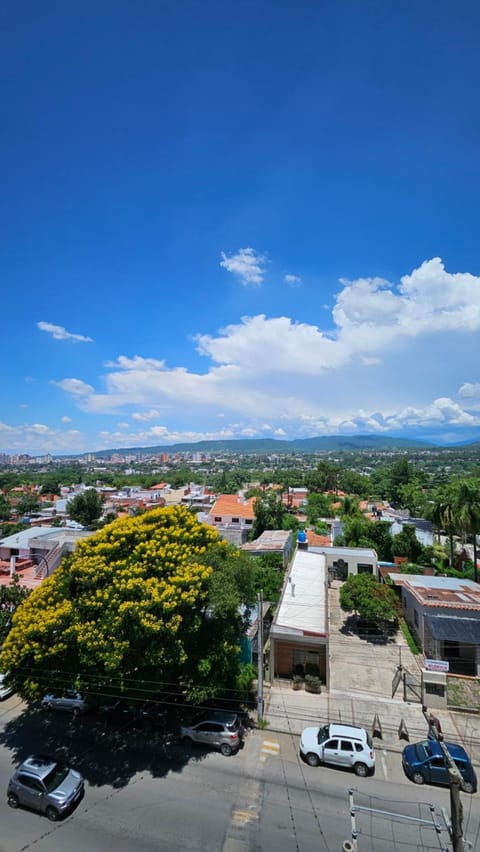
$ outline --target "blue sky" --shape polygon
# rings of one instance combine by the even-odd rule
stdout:
[[[0,55],[2,79],[1,194],[2,362],[0,416],[0,453],[60,454],[216,438],[283,437],[368,433],[423,437],[443,443],[480,437],[480,264],[479,219],[480,161],[478,3],[406,0],[265,0],[203,3],[118,0],[60,4],[17,1],[4,5]]]

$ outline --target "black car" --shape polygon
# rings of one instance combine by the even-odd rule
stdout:
[[[110,724],[121,727],[131,727],[149,731],[154,730],[164,730],[166,723],[166,714],[164,708],[155,704],[129,702],[124,699],[119,699],[111,703],[100,706],[98,712],[101,719]]]

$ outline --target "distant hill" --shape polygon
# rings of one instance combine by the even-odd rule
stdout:
[[[437,446],[426,441],[385,436],[365,435],[361,436],[324,436],[290,441],[271,439],[207,440],[194,443],[180,443],[169,445],[112,449],[95,452],[96,457],[108,456],[112,454],[125,455],[154,455],[162,453],[193,453],[272,454],[310,453],[319,452],[343,452],[364,450],[411,449],[425,449]]]

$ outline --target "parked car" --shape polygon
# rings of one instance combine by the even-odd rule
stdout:
[[[194,743],[208,746],[218,749],[223,755],[228,756],[237,751],[241,746],[244,734],[244,730],[237,714],[226,711],[211,711],[203,714],[189,725],[182,726],[180,733],[183,743],[188,747]]]
[[[84,781],[80,773],[73,769],[65,766],[50,757],[39,755],[32,755],[20,764],[9,782],[7,792],[7,800],[10,807],[15,808],[23,806],[45,814],[50,821],[55,821],[71,809],[82,797],[84,790]]]
[[[424,741],[406,746],[403,751],[402,758],[403,769],[408,778],[418,784],[431,783],[449,786],[449,774],[445,764],[445,759],[441,746],[437,740],[429,739]],[[463,789],[468,793],[475,793],[477,789],[477,778],[469,757],[463,747],[457,744],[445,742],[445,745],[459,770],[463,780]]]
[[[98,709],[98,713],[101,719],[113,725],[124,726],[129,726],[146,730],[163,730],[166,725],[166,712],[163,707],[148,703],[143,704],[135,703],[130,703],[123,699],[119,699],[110,703],[102,705]]]
[[[5,684],[5,680],[7,676],[6,673],[0,673],[0,700],[5,699],[13,694],[14,690],[12,686]]]
[[[41,708],[59,710],[69,712],[76,716],[87,710],[87,704],[85,698],[79,693],[73,690],[67,690],[63,693],[50,693],[44,696],[41,701]]]
[[[317,766],[323,763],[341,767],[352,768],[357,775],[364,777],[374,772],[375,764],[375,754],[371,737],[363,728],[342,724],[330,724],[323,726],[310,727],[303,730],[300,741],[300,753],[310,766]]]

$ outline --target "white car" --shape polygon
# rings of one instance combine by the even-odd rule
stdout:
[[[14,689],[10,686],[5,683],[6,673],[0,673],[0,700],[5,699],[14,693]]]
[[[82,695],[73,690],[67,690],[63,693],[55,694],[50,693],[44,696],[41,701],[42,708],[58,710],[70,712],[75,716],[86,711],[87,707],[86,701]]]
[[[304,729],[301,736],[300,745],[300,752],[310,766],[317,766],[322,763],[348,768],[352,768],[357,775],[364,777],[374,772],[375,764],[375,754],[371,737],[363,728],[342,724],[330,724],[321,727],[317,726]]]

